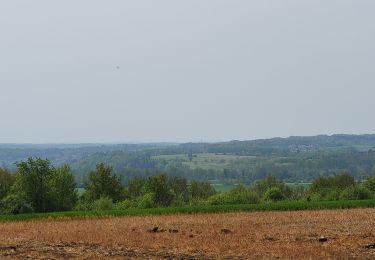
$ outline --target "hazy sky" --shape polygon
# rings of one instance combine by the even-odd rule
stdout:
[[[3,0],[0,5],[0,142],[116,142],[139,141],[206,141],[262,138],[280,136],[343,133],[375,133],[375,0],[312,0],[308,1],[194,0],[184,1],[68,0],[61,1],[47,0]]]

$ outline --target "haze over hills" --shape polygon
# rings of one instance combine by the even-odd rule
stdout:
[[[7,168],[15,169],[15,163],[31,157],[47,158],[56,166],[64,164],[69,164],[76,175],[77,181],[81,186],[85,182],[86,173],[95,168],[96,164],[103,162],[112,166],[117,174],[121,175],[124,183],[133,176],[145,177],[156,172],[164,171],[172,175],[179,175],[191,180],[196,179],[235,183],[239,182],[250,183],[269,175],[274,175],[283,180],[293,182],[307,182],[319,175],[331,175],[341,171],[349,171],[358,179],[363,179],[373,173],[375,162],[375,135],[318,135],[320,136],[279,138],[244,141],[233,141],[214,143],[184,143],[180,144],[170,143],[128,144],[0,144],[0,165]]]

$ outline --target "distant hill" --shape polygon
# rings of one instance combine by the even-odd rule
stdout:
[[[0,144],[0,167],[14,168],[16,162],[19,161],[25,160],[29,157],[39,157],[48,159],[55,165],[59,165],[72,162],[97,153],[105,153],[115,151],[121,151],[132,152],[145,149],[160,149],[172,146],[175,144],[163,143],[155,144],[151,143],[149,144]]]
[[[213,180],[223,182],[241,182],[250,183],[268,175],[275,175],[284,181],[293,182],[307,182],[319,175],[331,175],[341,171],[350,171],[356,179],[361,180],[374,173],[375,169],[375,135],[318,135],[320,136],[302,137],[277,138],[245,141],[235,141],[212,143],[185,143],[181,144],[169,143],[129,144],[62,144],[56,145],[0,144],[0,166],[14,169],[17,161],[25,160],[29,157],[40,157],[49,159],[54,165],[69,164],[76,175],[79,183],[84,183],[86,173],[95,168],[96,164],[103,162],[112,166],[116,172],[122,176],[124,183],[132,176],[140,176],[145,177],[158,171],[164,171],[170,174],[183,176],[189,179]]]

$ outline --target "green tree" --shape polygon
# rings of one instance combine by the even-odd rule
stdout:
[[[49,161],[38,158],[34,159],[30,157],[27,161],[18,163],[17,165],[18,171],[17,179],[15,185],[15,192],[19,195],[23,196],[30,204],[35,211],[40,212],[46,212],[52,210],[53,200],[51,193],[50,183],[53,176],[54,170]]]
[[[4,168],[0,168],[0,199],[4,198],[10,191],[15,181],[15,174],[12,174],[11,172]]]
[[[88,182],[86,188],[86,195],[89,200],[94,201],[99,199],[102,197],[107,197],[111,198],[115,202],[120,201],[124,196],[124,190],[121,184],[120,178],[113,174],[113,168],[102,163],[97,165],[95,171],[91,171],[88,176]]]
[[[70,210],[76,205],[78,195],[77,194],[75,179],[68,165],[64,165],[54,170],[54,174],[51,180],[51,189],[54,205],[54,210],[61,211]]]
[[[166,174],[162,172],[162,174],[151,176],[148,178],[145,184],[145,193],[152,193],[156,196],[155,197],[154,199],[157,206],[170,206],[174,198],[174,196],[173,192],[168,184],[168,178]]]
[[[128,185],[125,192],[127,197],[131,199],[137,198],[138,197],[142,195],[143,188],[145,183],[145,180],[141,178],[137,177],[133,177],[128,183]]]
[[[211,196],[216,194],[216,192],[214,188],[209,184],[211,183],[206,182],[192,181],[190,186],[191,196],[194,199],[206,199]]]
[[[189,193],[188,184],[186,179],[182,177],[178,177],[174,176],[169,178],[169,185],[173,191],[175,196],[176,200],[184,202],[187,202],[189,199]]]

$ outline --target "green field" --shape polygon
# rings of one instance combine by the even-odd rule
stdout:
[[[350,200],[348,201],[332,201],[310,202],[287,201],[271,203],[251,204],[238,205],[200,206],[194,206],[161,208],[120,210],[106,211],[86,211],[84,212],[76,211],[45,213],[22,214],[16,215],[0,215],[0,221],[21,221],[43,219],[49,219],[84,218],[90,217],[103,218],[109,217],[132,216],[155,215],[188,214],[205,213],[245,212],[264,211],[283,211],[306,210],[334,209],[363,208],[375,207],[375,200]]]
[[[188,167],[192,169],[219,170],[223,170],[225,168],[230,168],[232,163],[245,162],[249,162],[254,161],[258,157],[252,156],[240,156],[228,154],[221,154],[205,153],[200,154],[194,154],[191,162],[187,154],[163,155],[158,156],[154,156],[153,159],[161,160],[165,160],[168,162],[179,162]]]

